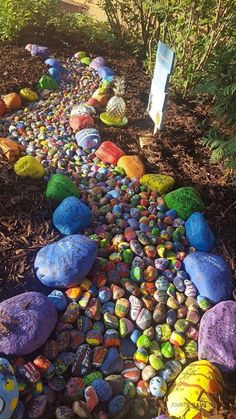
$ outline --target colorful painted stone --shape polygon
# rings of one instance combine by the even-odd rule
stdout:
[[[100,146],[96,151],[96,156],[104,162],[116,165],[118,160],[124,153],[117,145],[109,141],[103,141],[103,142]]]
[[[164,368],[164,364],[162,359],[160,357],[153,354],[152,353],[149,357],[149,362],[151,366],[152,367],[157,371],[158,371],[163,368]]]
[[[232,291],[231,272],[229,267],[225,261],[221,256],[214,255],[202,252],[197,251],[190,254],[185,258],[184,263],[186,271],[189,275],[191,280],[195,285],[198,290],[199,294],[209,299],[212,303],[217,303],[224,300],[230,299],[232,295]]]
[[[101,371],[93,371],[87,374],[83,377],[83,380],[86,386],[88,386],[92,384],[96,379],[102,379],[103,377],[103,373],[102,375]]]
[[[81,315],[80,315],[77,321],[77,329],[82,332],[85,333],[87,333],[92,327],[92,323],[91,319],[85,316]]]
[[[135,296],[131,295],[129,298],[130,304],[130,315],[132,320],[136,321],[136,320],[142,309],[143,305],[142,301]]]
[[[236,370],[236,335],[235,331],[236,317],[236,301],[226,301],[224,302],[220,302],[204,314],[200,322],[198,354],[199,359],[206,359],[214,364],[223,372],[232,372]]]
[[[85,236],[75,234],[64,238],[56,242],[43,247],[38,251],[34,265],[38,279],[45,285],[53,287],[66,288],[79,284],[87,274],[91,268],[96,257],[97,251],[96,243],[92,240]]]
[[[143,308],[139,314],[136,320],[136,323],[138,327],[142,330],[144,330],[151,326],[152,321],[152,317],[151,313],[148,309],[144,308]]]
[[[33,178],[34,179],[39,179],[43,177],[44,175],[44,169],[42,165],[39,160],[38,160],[32,156],[26,156],[22,157],[15,163],[14,168],[15,173],[19,176],[26,177],[28,176]]]
[[[73,300],[78,301],[78,300],[80,297],[82,293],[82,288],[79,286],[75,287],[74,287],[67,289],[65,293],[67,297],[71,300]]]
[[[131,381],[124,381],[123,386],[123,390],[122,388],[123,395],[129,399],[131,399],[135,397],[136,395],[136,388],[135,384]]]
[[[46,197],[52,199],[61,201],[67,197],[76,196],[74,197],[79,197],[80,193],[79,190],[73,181],[68,177],[62,174],[57,173],[51,176],[47,184],[46,193]]]
[[[45,342],[55,327],[57,320],[57,312],[55,306],[48,299],[45,295],[37,292],[27,292],[3,301],[0,305],[1,318],[4,323],[4,318],[7,319],[5,330],[0,331],[1,338],[0,341],[0,352],[6,355],[23,355],[34,352],[36,350]],[[12,323],[9,329],[7,327],[8,322]]]
[[[55,412],[56,419],[74,419],[75,417],[73,410],[68,406],[61,406],[57,408]]]
[[[137,395],[143,397],[148,397],[149,395],[149,385],[146,381],[142,380],[141,380],[137,383],[136,387]]]
[[[167,383],[172,381],[176,379],[177,376],[181,373],[182,367],[180,362],[176,360],[172,360],[166,362],[164,367],[160,373],[160,375]]]
[[[96,149],[100,146],[101,142],[101,139],[98,130],[97,130],[93,128],[86,128],[76,133],[75,138],[79,147],[82,147],[82,149]]]
[[[95,367],[99,368],[103,362],[107,354],[107,348],[103,346],[98,346],[93,349],[92,358],[92,365]]]
[[[163,378],[156,376],[151,379],[149,387],[150,391],[150,392],[154,397],[161,398],[166,394],[167,389],[167,385]]]
[[[170,343],[175,346],[183,346],[185,342],[185,338],[183,334],[181,332],[173,331],[170,337]]]
[[[156,375],[156,371],[151,365],[147,365],[147,367],[146,365],[142,371],[142,378],[144,381],[148,381]]]
[[[30,404],[30,406],[27,412],[27,415],[29,419],[36,419],[42,417],[46,410],[47,406],[47,399],[45,395],[40,395],[36,397],[35,397]]]
[[[114,347],[119,347],[120,345],[120,339],[118,331],[113,329],[108,329],[105,334],[104,337],[104,344],[107,348]]]
[[[185,220],[189,218],[194,212],[200,212],[204,210],[203,204],[200,197],[195,188],[191,187],[182,187],[166,194],[164,199],[165,199],[166,204],[169,209],[175,209],[179,217]]]
[[[158,174],[146,174],[140,178],[140,183],[143,185],[147,186],[151,189],[161,194],[164,194],[168,192],[173,188],[175,181],[171,176],[169,176]]]
[[[198,351],[198,347],[197,342],[193,340],[189,340],[188,342],[187,340],[183,348],[185,353],[187,357],[187,358],[192,359],[196,359],[197,357]]]
[[[138,382],[138,381],[140,377],[140,371],[137,367],[134,362],[130,360],[125,360],[127,361],[124,361],[123,369],[121,373],[122,377],[124,381],[134,382],[134,383]]]
[[[112,347],[113,348],[109,348],[107,355],[104,361],[101,366],[101,372],[105,375],[110,375],[112,374],[121,372],[123,368],[123,361],[120,355],[120,354],[116,348]]]
[[[115,313],[118,318],[122,318],[126,316],[128,312],[129,308],[129,302],[128,300],[124,298],[121,298],[116,301],[115,309]]]
[[[138,339],[136,343],[138,348],[143,348],[147,349],[150,348],[151,344],[151,340],[148,336],[142,335],[138,338]]]
[[[138,348],[136,352],[134,354],[133,359],[135,363],[136,366],[141,370],[147,365],[148,361],[148,353],[146,349],[144,348]]]
[[[18,403],[19,391],[18,387],[13,368],[12,367],[8,360],[4,358],[0,358],[0,415],[1,419],[10,419]]]
[[[20,108],[22,103],[21,102],[21,96],[16,93],[9,93],[5,95],[2,98],[7,108],[9,108],[11,110],[15,110]]]
[[[74,401],[81,397],[83,395],[85,388],[85,384],[82,378],[78,377],[70,377],[66,385],[66,391],[67,395],[70,399]]]
[[[132,321],[127,318],[121,318],[119,321],[119,328],[120,336],[124,338],[125,337],[129,335],[133,330],[134,329],[134,325],[133,325]]]
[[[95,390],[98,397],[98,400],[102,402],[105,401],[109,401],[112,397],[112,389],[109,383],[109,382],[106,381],[101,379],[96,379],[98,380],[93,381],[92,386]]]
[[[126,399],[123,395],[117,395],[110,401],[108,406],[109,412],[112,415],[116,415],[121,412],[125,405]]]
[[[77,376],[84,375],[89,371],[91,364],[91,357],[92,353],[91,349],[88,344],[81,344],[83,345],[79,346],[76,352],[76,355],[74,363],[73,363],[71,371],[73,376]]]
[[[169,414],[178,418],[189,417],[196,417],[202,414],[202,410],[203,408],[207,415],[212,414],[215,408],[214,396],[222,392],[223,379],[218,369],[214,365],[207,361],[196,361],[187,366],[179,375],[170,389],[167,400],[167,406]]]
[[[80,232],[89,226],[92,220],[92,213],[88,206],[81,201],[77,198],[73,196],[64,199],[56,209],[53,214],[53,223],[56,228],[64,235],[68,235],[73,234]]]
[[[46,90],[53,91],[57,89],[58,85],[56,81],[49,75],[45,75],[40,78],[40,79],[37,86],[37,89],[42,90]]]
[[[155,322],[156,323],[162,323],[164,322],[166,317],[166,313],[165,304],[161,303],[158,303],[155,308],[153,312],[153,319]]]
[[[163,342],[161,345],[161,351],[164,357],[167,358],[172,358],[174,354],[174,350],[173,347],[170,342]]]
[[[157,325],[155,329],[156,333],[156,340],[160,342],[164,342],[169,340],[172,332],[171,326],[169,324],[165,323],[164,324],[158,325]]]
[[[102,345],[103,341],[103,337],[101,333],[98,331],[94,329],[88,331],[86,335],[86,342],[91,346],[97,346]]]
[[[53,290],[48,296],[48,298],[55,306],[59,311],[65,310],[67,303],[66,299],[64,295],[61,291],[57,290]]]
[[[74,115],[70,117],[69,122],[71,128],[74,132],[81,131],[79,130],[90,128],[94,126],[94,120],[92,116],[90,115]]]

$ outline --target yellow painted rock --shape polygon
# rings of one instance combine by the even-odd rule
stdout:
[[[35,158],[31,156],[24,156],[17,161],[14,166],[15,173],[19,176],[23,176],[24,177],[28,176],[33,178],[35,179],[39,179],[43,177],[44,175],[44,169],[41,163]]]
[[[146,174],[140,179],[140,183],[147,186],[151,189],[161,194],[165,194],[173,188],[175,181],[171,176],[164,175],[158,174]]]
[[[16,93],[10,93],[4,96],[3,95],[3,100],[6,106],[12,110],[17,109],[21,107],[21,97]]]
[[[33,102],[38,100],[38,94],[32,90],[28,88],[24,88],[20,90],[19,94],[22,100],[28,101],[29,102]]]
[[[201,360],[192,363],[185,368],[180,374],[170,389],[167,400],[167,406],[169,415],[174,416],[177,418],[186,419],[204,419],[210,417],[215,408],[214,396],[222,392],[223,386],[223,379],[220,372],[214,365],[207,361]]]
[[[135,178],[139,179],[143,176],[145,172],[145,168],[143,163],[139,156],[133,155],[129,156],[127,155],[123,155],[118,161],[117,166],[121,167],[129,178]]]

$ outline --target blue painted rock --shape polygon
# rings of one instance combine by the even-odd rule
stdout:
[[[61,79],[62,76],[60,71],[56,68],[52,67],[50,67],[48,71],[48,73],[52,78],[52,79],[58,83],[60,83]]]
[[[48,48],[43,46],[40,46],[36,44],[28,44],[30,45],[30,49],[29,50],[32,56],[35,57],[40,57],[45,59],[48,58],[49,52]]]
[[[93,381],[92,386],[95,390],[98,397],[99,402],[107,401],[111,399],[112,395],[112,389],[109,383],[109,382],[106,381],[102,379],[97,379]]]
[[[56,228],[62,233],[60,234],[68,235],[73,234],[79,232],[83,230],[91,224],[92,218],[92,213],[88,206],[81,201],[77,198],[73,196],[64,199],[54,212],[53,217],[53,223]]]
[[[97,130],[93,128],[86,128],[76,133],[75,138],[79,147],[83,147],[81,148],[86,149],[88,148],[91,149],[95,148],[96,150],[100,145],[101,143],[101,139],[98,130]]]
[[[107,79],[109,77],[115,78],[115,74],[114,70],[109,67],[103,66],[104,67],[99,67],[97,70],[98,74],[101,79]]]
[[[188,219],[185,224],[186,236],[188,240],[190,245],[194,247],[197,250],[201,251],[210,252],[214,248],[215,244],[215,237],[204,217],[201,213],[195,211]]]
[[[200,324],[198,354],[199,359],[206,359],[214,364],[223,372],[231,372],[236,371],[236,301],[225,301],[218,304],[205,313],[202,318]]]
[[[109,413],[112,415],[116,415],[120,412],[121,412],[124,407],[126,400],[125,396],[121,395],[117,395],[110,401],[108,406],[109,410]]]
[[[0,352],[6,355],[25,355],[35,351],[37,349],[46,341],[56,325],[57,319],[57,312],[55,307],[45,295],[37,292],[28,292],[16,296],[4,301],[0,305],[1,321],[4,321],[4,329],[1,329],[0,334]],[[10,327],[8,328],[8,323]]]
[[[212,302],[217,303],[221,301],[226,300],[231,298],[232,292],[231,272],[229,267],[222,257],[215,255],[210,254],[203,252],[196,251],[196,252],[189,254],[184,260],[185,270],[189,275],[191,280],[195,285],[200,295],[208,298]]]
[[[10,419],[17,405],[18,401],[19,394],[18,385],[15,378],[14,371],[11,365],[6,358],[0,358],[0,419]]]
[[[51,57],[44,61],[44,62],[47,66],[56,68],[57,69],[61,72],[63,72],[63,67],[61,63],[56,59],[53,57]]]
[[[101,67],[104,67],[106,63],[105,64],[105,59],[103,57],[99,56],[100,57],[97,57],[90,62],[89,67],[96,70]]]
[[[108,375],[116,373],[122,371],[123,367],[123,361],[120,354],[116,348],[113,347],[109,349],[106,357],[104,361],[101,366],[101,371],[104,375]]]
[[[96,242],[83,235],[71,235],[56,242],[48,245],[39,250],[36,257],[34,265],[38,279],[46,286],[62,288],[69,288],[82,282],[82,281],[90,270],[95,260],[97,252]]]
[[[67,301],[65,296],[62,291],[57,290],[53,290],[48,296],[48,299],[54,304],[57,309],[61,311],[66,309],[67,305]]]

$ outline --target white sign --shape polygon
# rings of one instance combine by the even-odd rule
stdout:
[[[159,40],[158,44],[154,74],[152,81],[150,94],[149,96],[148,111],[150,116],[155,124],[154,133],[156,133],[157,129],[161,129],[163,120],[163,115],[166,108],[168,96],[167,92],[169,83],[169,79],[171,74],[173,70],[175,53],[162,42]]]

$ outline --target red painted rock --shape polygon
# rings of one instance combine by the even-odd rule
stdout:
[[[70,125],[74,132],[87,128],[95,126],[94,125],[94,120],[92,116],[90,115],[74,115],[72,116],[71,116],[69,121]]]
[[[85,388],[85,384],[82,378],[78,377],[70,377],[66,385],[66,392],[68,396],[71,400],[75,401],[82,396]]]
[[[95,153],[97,157],[106,163],[108,163],[116,165],[116,164],[118,160],[124,153],[117,145],[109,141],[104,141],[96,151],[96,153]]]
[[[86,401],[86,405],[87,409],[91,412],[97,405],[99,401],[98,398],[97,394],[95,390],[92,386],[88,386],[85,390],[84,395]]]

